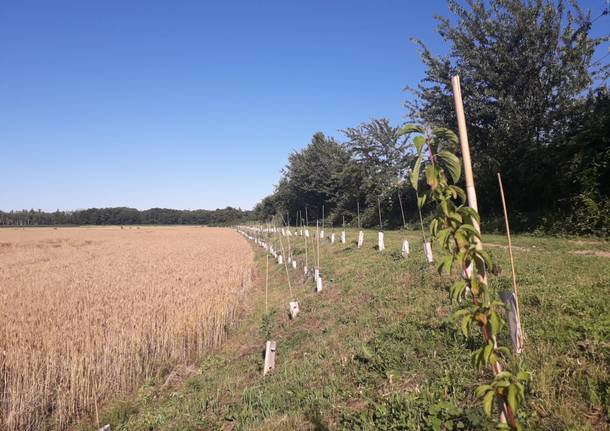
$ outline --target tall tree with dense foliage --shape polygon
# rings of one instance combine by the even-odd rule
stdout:
[[[590,18],[574,3],[567,4],[561,0],[468,0],[465,6],[449,0],[450,17],[438,17],[438,32],[450,49],[446,56],[435,56],[420,40],[421,56],[426,68],[426,76],[414,91],[418,100],[408,104],[411,117],[434,125],[456,127],[450,80],[453,75],[460,75],[474,161],[477,186],[483,212],[497,206],[496,172],[503,172],[512,208],[517,211],[535,213],[555,207],[558,193],[556,179],[564,173],[558,171],[552,152],[555,145],[571,132],[582,113],[583,95],[592,89],[596,75],[603,69],[593,58],[594,50],[601,40],[589,36]]]

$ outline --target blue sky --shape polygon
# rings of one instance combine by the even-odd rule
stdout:
[[[411,36],[422,38],[437,53],[445,50],[435,32],[434,14],[447,14],[445,0],[413,1],[287,0],[279,1],[200,1],[0,2],[0,210],[30,208],[47,210],[113,206],[191,208],[215,208],[229,205],[249,208],[272,191],[290,152],[306,146],[315,131],[341,137],[339,130],[382,115],[398,123],[404,116],[405,85],[415,85],[424,74]],[[600,10],[604,2],[591,0],[584,5]]]

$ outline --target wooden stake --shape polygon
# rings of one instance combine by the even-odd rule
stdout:
[[[398,195],[401,212],[403,224],[403,227],[406,231],[406,224],[404,212],[402,203],[401,194],[399,190]]]
[[[518,296],[518,290],[516,280],[516,276],[512,246],[507,208],[501,176],[499,172],[497,174],[504,214],[506,231],[508,242],[508,246],[512,277],[515,304],[517,331],[517,345],[515,349],[515,353],[520,354],[523,348],[523,336],[520,318],[520,312]]]
[[[266,341],[265,357],[263,373],[265,376],[269,372],[274,369],[275,365],[276,343],[275,341]]]
[[[455,76],[451,79],[454,96],[454,100],[457,118],[462,156],[464,167],[464,171],[468,201],[469,206],[478,212],[478,208],[476,194],[473,177],[472,166],[467,133],[465,118],[461,92],[460,80],[459,76]],[[475,227],[480,233],[480,228],[476,226]]]
[[[324,231],[325,222],[324,205],[322,205],[322,231]]]
[[[269,273],[269,253],[267,250],[266,257],[266,274],[265,295],[265,314],[269,313],[268,312],[268,293]]]
[[[381,213],[380,205],[380,201],[379,196],[377,196],[378,206],[378,210],[380,225],[380,230],[382,231],[383,229]]]

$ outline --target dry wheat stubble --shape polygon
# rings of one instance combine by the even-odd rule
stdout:
[[[0,397],[0,428],[9,430],[42,429],[49,424],[49,417],[56,428],[63,429],[81,415],[94,413],[96,405],[134,388],[146,378],[155,374],[160,366],[172,361],[184,362],[222,342],[226,325],[233,320],[245,292],[250,286],[252,251],[245,240],[232,230],[195,227],[145,227],[137,228],[101,227],[97,228],[68,228],[4,229],[0,231],[1,242],[7,245],[0,248]]]

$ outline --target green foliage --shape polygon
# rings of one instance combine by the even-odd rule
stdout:
[[[437,269],[439,273],[450,273],[454,264],[460,269],[460,278],[453,283],[449,290],[452,301],[461,302],[467,299],[471,303],[463,306],[451,316],[458,322],[462,333],[467,338],[472,336],[473,327],[480,332],[482,344],[473,350],[471,356],[473,366],[478,369],[490,367],[496,375],[491,383],[479,386],[475,394],[482,400],[485,413],[490,417],[494,400],[499,400],[507,416],[508,424],[515,429],[520,427],[516,419],[520,406],[525,402],[525,391],[523,383],[530,378],[527,373],[519,372],[514,376],[508,371],[501,371],[500,365],[507,365],[511,356],[510,350],[499,344],[498,335],[505,325],[501,317],[503,304],[495,299],[495,293],[487,284],[487,272],[494,264],[492,257],[481,248],[481,237],[477,228],[480,221],[478,213],[464,203],[464,192],[456,185],[461,175],[460,160],[448,149],[457,145],[455,134],[445,129],[423,129],[424,134],[419,134],[412,140],[417,156],[412,172],[412,182],[418,186],[421,182],[419,177],[421,168],[424,168],[427,201],[436,205],[436,213],[430,224],[430,234],[447,254],[441,259]],[[416,129],[410,127],[407,132]]]
[[[464,409],[452,401],[437,401],[444,396],[440,393],[430,393],[425,396],[405,395],[392,395],[388,401],[376,404],[368,411],[357,413],[345,412],[341,419],[341,429],[350,430],[369,430],[373,429],[427,431],[477,430],[488,429],[487,423],[478,412],[472,409]]]
[[[594,51],[603,39],[590,36],[590,15],[575,3],[558,0],[525,1],[521,0],[476,0],[465,3],[449,0],[450,17],[438,17],[437,31],[449,48],[448,55],[436,56],[421,41],[416,40],[427,72],[420,85],[413,89],[417,99],[407,103],[411,120],[456,128],[451,83],[451,76],[460,75],[465,109],[468,119],[468,133],[474,160],[480,206],[487,211],[499,211],[496,172],[501,172],[508,180],[505,186],[513,210],[532,213],[531,220],[539,221],[536,215],[542,209],[548,213],[558,208],[557,197],[566,195],[560,184],[566,182],[566,172],[556,168],[573,157],[575,153],[569,150],[565,139],[581,127],[581,116],[590,117],[584,96],[598,84],[595,79],[602,76],[607,66],[594,60]],[[600,124],[590,124],[591,137],[600,143],[602,139]],[[575,172],[567,178],[568,182],[580,180]]]

